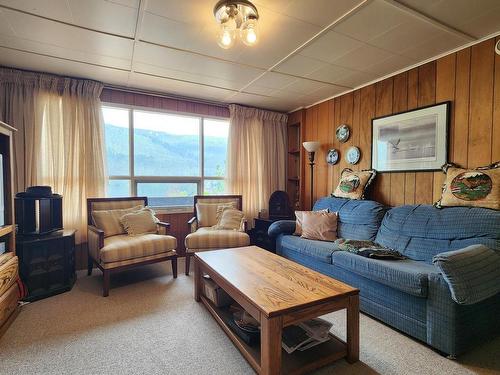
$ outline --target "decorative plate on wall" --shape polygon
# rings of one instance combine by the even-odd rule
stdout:
[[[345,157],[347,162],[354,165],[355,164],[357,164],[360,158],[360,149],[354,145],[347,150],[346,157]]]
[[[338,162],[339,158],[339,154],[337,149],[329,149],[327,155],[326,160],[329,165],[334,165]]]
[[[336,137],[341,143],[345,143],[349,138],[350,134],[350,131],[348,126],[344,124],[341,124],[336,130]]]

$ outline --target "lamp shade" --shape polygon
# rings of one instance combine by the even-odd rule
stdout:
[[[303,142],[303,147],[309,152],[316,152],[320,147],[320,142],[316,141],[310,141],[306,142]]]

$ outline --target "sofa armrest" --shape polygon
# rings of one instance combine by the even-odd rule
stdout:
[[[295,231],[295,220],[280,220],[275,222],[274,222],[270,225],[268,229],[268,233],[269,237],[274,238],[281,234],[287,234],[289,235],[294,233]]]
[[[495,295],[500,292],[500,255],[493,250],[483,245],[474,245],[461,249],[437,254],[433,259],[433,263],[439,270],[450,289],[452,299],[459,304],[464,305],[469,305],[477,303]]]

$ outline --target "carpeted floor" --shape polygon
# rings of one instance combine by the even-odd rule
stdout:
[[[96,269],[92,278],[81,273],[72,291],[24,306],[18,318],[0,341],[0,374],[240,374],[253,374],[253,371],[203,306],[192,299],[192,278],[181,274],[175,282],[169,273],[167,264],[149,266],[112,277],[112,287],[109,298],[100,297],[102,275]],[[500,374],[500,339],[487,343],[455,361],[448,360],[424,345],[397,332],[377,321],[362,314],[360,326],[361,349],[360,362],[350,366],[343,359],[316,374]],[[345,311],[325,316],[334,323],[333,331],[341,337],[345,336]]]

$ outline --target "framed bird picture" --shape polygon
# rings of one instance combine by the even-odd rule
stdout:
[[[447,161],[448,139],[448,130],[450,101],[389,116],[374,118],[372,122],[372,168],[380,172],[423,171],[438,171]]]

